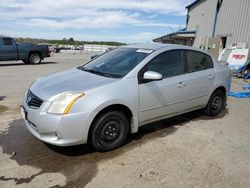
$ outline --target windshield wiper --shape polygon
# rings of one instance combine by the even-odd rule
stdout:
[[[102,76],[106,77],[113,78],[113,76],[107,73],[100,72],[95,70],[89,69],[87,69],[83,67],[77,67],[80,69],[84,71],[88,72]]]

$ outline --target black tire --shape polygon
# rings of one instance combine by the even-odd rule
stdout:
[[[205,109],[204,110],[205,114],[209,116],[217,116],[219,114],[225,109],[226,105],[226,96],[225,92],[224,92],[221,90],[216,90],[211,96],[207,105]]]
[[[26,64],[30,64],[30,61],[26,59],[21,60]]]
[[[41,58],[40,54],[36,53],[32,53],[29,58],[30,63],[33,64],[40,64],[42,59]]]
[[[90,141],[93,148],[98,151],[109,151],[117,148],[121,146],[124,142],[127,137],[128,132],[129,128],[129,123],[128,119],[124,113],[119,111],[110,111],[100,115],[94,123],[90,131]]]

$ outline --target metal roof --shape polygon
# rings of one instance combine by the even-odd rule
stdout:
[[[164,37],[169,37],[173,35],[184,34],[195,34],[196,32],[196,30],[186,30],[185,28],[178,31],[174,32],[168,34],[155,39],[152,41],[155,41],[159,39],[166,38]]]

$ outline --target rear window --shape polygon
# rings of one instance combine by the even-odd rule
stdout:
[[[199,51],[194,51],[188,50],[190,51],[186,51],[187,67],[189,73],[191,72],[195,72],[204,70],[208,69],[213,68],[213,62],[211,57],[204,53],[198,52]]]
[[[10,38],[3,38],[3,44],[6,45],[12,45],[12,39]]]

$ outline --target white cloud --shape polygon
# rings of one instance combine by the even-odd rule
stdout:
[[[125,12],[117,11],[112,11],[114,12],[108,11],[110,12],[97,12],[93,15],[88,14],[82,17],[81,17],[59,20],[48,18],[30,18],[28,22],[25,20],[19,22],[19,24],[40,27],[45,27],[49,29],[56,29],[73,28],[77,29],[84,28],[113,28],[117,27],[121,25],[127,25],[125,24],[131,25],[142,24],[142,22],[134,15],[130,15]]]
[[[188,4],[191,0],[147,0],[96,0],[92,1],[88,0],[62,0],[58,1],[52,0],[10,0],[8,1],[1,1],[0,6],[0,20],[11,20],[29,18],[27,19],[34,18],[46,19],[48,18],[53,20],[58,19],[90,19],[96,21],[97,19],[101,20],[102,18],[115,19],[114,24],[118,23],[118,24],[125,22],[129,19],[130,22],[134,23],[135,16],[145,20],[148,19],[152,21],[156,16],[161,14],[164,15],[171,14],[178,15],[182,15],[186,12],[184,2]],[[147,17],[141,17],[139,12],[143,12],[152,15]],[[13,9],[14,7],[15,11],[5,11],[8,10]],[[131,11],[137,13],[130,15]],[[52,22],[59,25],[59,22]],[[110,21],[106,19],[105,22]]]
[[[130,25],[138,27],[154,27],[179,28],[183,28],[184,26],[185,25],[172,24],[155,22],[151,21],[142,20],[134,16],[127,14],[123,12],[110,12],[106,13],[99,13],[98,16],[93,17],[89,16],[86,16],[82,18],[78,18],[62,20],[58,21],[58,20],[43,18],[32,18],[27,22],[26,20],[20,21],[17,23],[20,25],[25,25],[44,28],[51,29],[59,29],[72,28],[79,29],[90,28],[94,28],[99,29],[97,28],[108,29],[116,28],[120,26],[126,27],[124,26],[129,25]]]
[[[28,16],[55,16],[70,15],[75,13],[79,13],[79,14],[83,13],[87,10],[127,10],[147,12],[155,12],[163,14],[183,14],[185,11],[185,5],[189,4],[193,0],[131,0],[96,0],[92,1],[86,0],[62,0],[58,1],[48,0],[9,0],[7,1],[1,1],[0,7],[14,8],[18,8],[22,9],[19,15]]]
[[[168,30],[173,27],[176,31],[179,28],[184,27],[184,25],[172,24],[163,21],[158,17],[170,15],[185,15],[185,6],[194,0],[91,0],[41,0],[7,0],[9,1],[0,0],[0,28],[2,23],[7,23],[13,26],[27,28],[27,30],[46,28],[52,32],[46,33],[48,37],[52,35],[58,36],[58,32],[68,29],[94,29],[111,30],[115,28],[126,28],[127,26],[134,27],[149,28],[160,27]],[[115,40],[125,41],[124,38],[133,39],[137,41],[142,38],[146,41],[159,34],[141,30],[134,35],[122,36],[123,37],[115,36],[113,32],[110,36]],[[87,35],[86,38],[91,38],[93,35]],[[80,35],[79,39],[80,39],[86,36]],[[93,40],[98,40],[98,35],[97,37]],[[20,32],[19,36],[24,34]],[[18,30],[13,32],[18,33]]]

